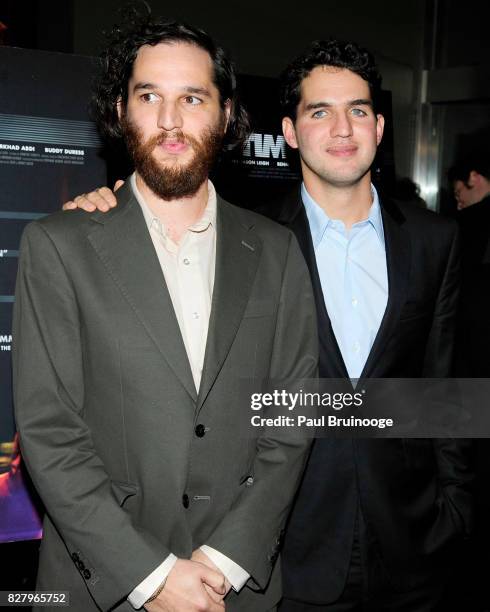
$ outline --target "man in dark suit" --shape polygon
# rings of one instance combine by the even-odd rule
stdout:
[[[353,43],[331,41],[316,43],[284,71],[282,82],[283,130],[288,144],[300,152],[303,181],[301,188],[282,204],[277,219],[295,232],[310,270],[316,299],[320,342],[320,376],[325,378],[446,377],[451,373],[454,323],[458,291],[458,254],[455,224],[414,206],[399,206],[379,196],[371,182],[370,168],[383,131],[384,118],[375,111],[380,79],[370,54]],[[470,502],[467,442],[438,439],[345,440],[317,439],[288,524],[283,552],[284,612],[323,610],[428,611],[437,608],[451,561],[452,544],[469,529]]]
[[[462,264],[462,280],[459,325],[459,350],[457,364],[457,375],[475,377],[490,377],[490,366],[488,356],[488,345],[490,339],[490,163],[488,151],[476,151],[450,168],[449,178],[458,206],[457,221],[460,227]]]
[[[320,348],[320,374],[322,378],[445,377],[451,372],[455,315],[458,291],[458,250],[455,224],[420,208],[397,205],[379,196],[371,182],[371,165],[383,133],[384,118],[376,112],[376,97],[381,81],[370,54],[354,44],[332,41],[313,44],[306,54],[293,61],[283,74],[283,131],[289,146],[299,150],[304,184],[277,206],[261,207],[260,211],[294,231],[309,267],[316,299]],[[440,601],[455,544],[469,530],[471,499],[469,490],[468,445],[465,441],[413,439],[372,440],[318,439],[314,445],[286,531],[282,558],[284,599],[280,609],[285,612],[364,610],[425,612],[434,609]],[[110,192],[103,190],[68,205],[107,209],[112,203]]]
[[[261,430],[255,439],[241,429],[248,407],[240,383],[240,377],[300,379],[317,376],[317,331],[313,293],[305,264],[293,234],[269,220],[226,203],[218,197],[207,175],[225,135],[238,135],[244,116],[236,98],[234,70],[223,52],[204,32],[182,24],[145,20],[114,31],[96,97],[99,121],[109,136],[123,136],[135,165],[135,172],[118,194],[118,206],[108,214],[59,213],[30,224],[23,234],[14,313],[14,382],[16,415],[23,456],[46,509],[37,589],[69,592],[71,611],[146,609],[150,612],[190,610],[265,612],[277,604],[281,594],[277,557],[281,534],[311,445],[299,430]]]
[[[455,370],[456,375],[461,377],[490,378],[490,361],[488,357],[488,347],[490,343],[490,154],[488,150],[476,149],[469,155],[461,159],[450,169],[448,177],[458,205],[456,217],[460,230],[462,263],[462,274],[461,295],[458,319]],[[490,561],[490,527],[488,519],[490,511],[490,493],[488,485],[490,477],[490,440],[485,437],[474,440],[475,458],[475,522],[474,535],[471,542],[472,562],[467,564],[467,576],[476,598],[481,599],[483,609],[489,606],[490,597],[487,586],[487,571]]]

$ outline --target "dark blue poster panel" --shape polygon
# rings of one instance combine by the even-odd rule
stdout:
[[[95,127],[89,120],[87,109],[94,66],[92,58],[4,47],[0,51],[0,542],[40,538],[41,533],[39,505],[22,465],[13,418],[11,372],[11,323],[20,236],[26,224],[32,220],[59,209],[64,201],[75,195],[92,189],[106,183],[106,166],[100,155],[100,144]]]
[[[288,149],[282,133],[281,121],[282,117],[279,102],[279,83],[277,79],[245,75],[240,75],[238,81],[240,96],[251,117],[252,132],[243,150],[236,150],[224,156],[213,177],[217,190],[225,199],[249,209],[260,208],[278,200],[291,190],[300,178],[300,167],[296,153]]]

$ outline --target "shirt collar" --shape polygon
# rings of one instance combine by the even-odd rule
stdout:
[[[301,190],[301,196],[306,212],[310,228],[314,248],[316,249],[322,240],[329,225],[333,221],[309,194],[304,183],[302,183]],[[372,225],[380,242],[383,247],[385,246],[384,232],[379,197],[376,188],[371,183],[371,192],[373,197],[373,201],[366,221]]]
[[[217,198],[216,191],[212,182],[208,179],[208,201],[205,209],[202,215],[193,225],[188,228],[188,231],[197,232],[205,231],[209,226],[216,227],[217,207]],[[155,216],[146,203],[136,184],[136,177],[134,172],[130,178],[130,184],[136,199],[141,207],[148,230],[153,226],[160,227],[164,234],[164,228],[162,222]]]

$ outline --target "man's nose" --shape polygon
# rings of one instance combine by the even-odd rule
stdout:
[[[158,119],[158,127],[167,131],[170,131],[174,129],[181,129],[183,125],[182,116],[177,104],[172,102],[163,102],[159,110]]]
[[[350,137],[352,134],[352,127],[351,123],[350,118],[347,112],[340,111],[335,114],[331,126],[331,137]]]

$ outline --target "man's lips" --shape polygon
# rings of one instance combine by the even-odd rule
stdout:
[[[335,146],[327,147],[326,151],[331,155],[338,157],[349,157],[354,155],[357,151],[357,146],[353,145],[345,145],[343,146]]]
[[[188,149],[188,145],[184,142],[167,140],[157,146],[161,148],[166,152],[174,154],[182,153]]]

